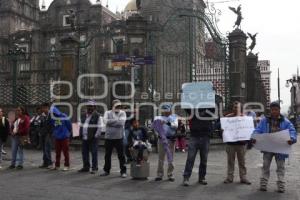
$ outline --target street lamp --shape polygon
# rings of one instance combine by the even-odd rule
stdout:
[[[295,122],[295,126],[298,128],[297,120],[298,120],[297,98],[297,87],[299,87],[300,83],[300,76],[293,75],[293,78],[291,79],[286,80],[286,87],[289,87],[291,83],[293,94],[293,98],[294,96],[293,101],[294,105],[293,112]]]

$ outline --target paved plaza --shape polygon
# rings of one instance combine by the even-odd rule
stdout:
[[[300,143],[294,146],[293,154],[287,164],[287,171],[286,175],[287,185],[287,192],[284,194],[279,194],[275,192],[276,188],[275,162],[273,162],[270,182],[268,192],[262,192],[258,191],[259,184],[260,169],[262,165],[262,155],[256,150],[252,150],[247,153],[248,178],[253,184],[249,186],[239,184],[238,173],[236,169],[236,174],[235,183],[228,185],[223,184],[226,172],[226,154],[222,145],[212,147],[209,155],[207,180],[209,185],[205,186],[197,184],[197,170],[199,162],[197,158],[193,175],[191,179],[191,186],[187,187],[182,187],[182,173],[185,163],[187,153],[176,153],[175,160],[176,166],[175,170],[176,176],[176,181],[172,183],[166,180],[159,182],[154,181],[157,162],[157,154],[153,153],[150,158],[151,166],[151,177],[146,181],[140,181],[132,180],[129,176],[125,179],[120,178],[118,171],[118,163],[115,154],[113,161],[113,167],[111,175],[107,177],[100,177],[99,174],[95,175],[87,174],[80,174],[76,171],[81,168],[81,156],[80,151],[71,151],[71,161],[72,169],[68,172],[39,169],[38,166],[41,161],[41,152],[33,150],[25,150],[26,161],[24,170],[21,171],[5,169],[9,166],[10,151],[7,147],[8,153],[3,164],[5,168],[0,171],[0,180],[1,200],[55,200],[100,200],[120,199],[129,200],[167,200],[186,199],[233,200],[237,199],[250,200],[267,200],[269,199],[300,200],[300,174],[299,170],[300,162]],[[102,148],[100,151],[100,168],[102,168],[104,163],[104,154]]]

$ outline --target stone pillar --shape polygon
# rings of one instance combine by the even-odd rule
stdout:
[[[128,18],[126,22],[126,28],[128,44],[128,50],[129,56],[133,56],[143,58],[146,54],[146,47],[147,39],[146,41],[147,33],[147,21],[139,14],[135,14]],[[131,78],[134,83],[136,92],[135,97],[134,99],[137,101],[141,101],[141,93],[147,91],[147,73],[146,69],[144,65],[137,65],[139,66],[134,66],[134,77],[131,73]]]
[[[246,83],[246,48],[247,50],[246,43],[247,37],[245,33],[241,30],[239,29],[235,29],[234,31],[230,33],[228,37],[229,41],[230,58],[229,62],[230,94],[230,102],[237,101],[244,103],[246,99],[246,90],[247,92]]]
[[[76,105],[78,101],[77,96],[77,92],[76,87],[77,89],[78,68],[78,50],[79,44],[78,40],[71,36],[68,36],[60,40],[61,45],[62,47],[61,56],[62,62],[62,66],[60,76],[60,80],[63,81],[67,81],[73,84],[73,94],[71,98],[63,101],[67,101],[73,105]],[[70,92],[67,85],[62,85],[61,90],[61,95],[65,95],[69,93]]]
[[[259,102],[260,97],[259,90],[261,86],[260,81],[260,77],[258,72],[257,74],[257,69],[258,57],[252,53],[250,52],[247,57],[247,61],[246,80],[246,87],[247,91],[246,92],[247,96],[246,101],[249,102]]]

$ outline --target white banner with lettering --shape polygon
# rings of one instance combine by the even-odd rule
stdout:
[[[239,117],[229,117],[221,118],[221,126],[223,130],[223,140],[225,143],[228,142],[234,142],[241,141],[250,140],[252,134],[254,130],[254,126],[253,117],[241,116]]]

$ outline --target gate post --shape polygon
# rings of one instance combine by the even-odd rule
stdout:
[[[62,66],[60,76],[60,80],[65,81],[72,83],[73,89],[73,91],[68,91],[73,93],[72,97],[68,100],[74,106],[78,101],[77,96],[77,92],[76,87],[77,87],[78,67],[78,53],[79,41],[74,38],[70,36],[68,36],[60,40],[62,47],[61,55],[62,59]],[[67,87],[61,87],[61,91],[60,95],[66,95],[68,92],[66,88]]]
[[[260,80],[259,73],[258,75],[257,70],[258,56],[257,56],[250,52],[247,57],[247,82],[246,80],[247,96],[246,101],[249,102],[259,102],[261,93],[257,93],[260,91],[258,91],[260,86],[259,82]]]
[[[247,37],[245,33],[241,30],[239,29],[235,29],[234,31],[230,33],[228,37],[229,41],[229,75],[230,97],[230,103],[235,102],[233,101],[238,101],[242,103],[245,103],[246,97],[247,95],[246,90],[247,92],[246,83],[246,48],[247,50],[246,43]]]

